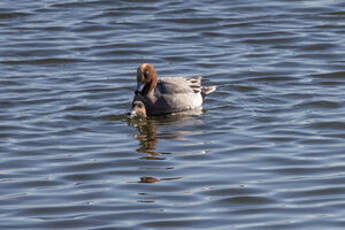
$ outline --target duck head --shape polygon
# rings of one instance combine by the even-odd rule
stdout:
[[[135,91],[135,94],[139,94],[144,95],[150,94],[153,91],[157,84],[157,74],[154,68],[151,64],[145,63],[139,66],[137,70],[137,87]]]

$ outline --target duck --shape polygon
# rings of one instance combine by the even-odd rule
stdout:
[[[135,114],[143,116],[162,115],[180,112],[201,107],[206,96],[216,90],[216,86],[210,86],[208,87],[202,86],[202,76],[197,76],[189,78],[181,77],[168,77],[158,78],[157,73],[152,64],[144,63],[139,66],[137,70],[137,85],[132,103],[132,108],[131,115],[135,115]]]

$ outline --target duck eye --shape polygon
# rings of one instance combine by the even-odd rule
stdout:
[[[151,71],[147,70],[144,72],[144,77],[147,78],[149,76],[150,72]]]

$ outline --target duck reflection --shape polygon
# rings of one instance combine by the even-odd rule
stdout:
[[[160,153],[156,151],[156,147],[160,139],[171,139],[175,140],[182,139],[186,136],[196,132],[197,131],[176,130],[176,128],[181,127],[192,126],[202,124],[202,121],[195,115],[199,115],[203,113],[203,108],[197,108],[199,109],[163,116],[152,117],[134,116],[130,116],[128,119],[128,125],[134,126],[137,130],[135,137],[139,142],[141,146],[136,150],[139,152],[149,154],[141,159],[160,160],[166,159],[158,156],[168,154],[170,153],[164,152]],[[164,127],[169,129],[165,129],[164,132],[159,132],[159,127]],[[136,104],[140,106],[140,103]]]
[[[137,133],[133,136],[139,141],[140,147],[135,150],[146,155],[140,158],[142,160],[165,160],[164,155],[171,154],[167,151],[161,152],[157,152],[157,145],[160,139],[179,140],[183,139],[187,135],[195,134],[197,131],[193,128],[186,130],[188,126],[193,127],[202,124],[202,120],[197,116],[204,112],[202,108],[185,112],[167,115],[165,116],[154,116],[150,117],[142,116],[135,116],[138,114],[144,114],[143,107],[140,102],[133,102],[132,112],[127,120],[129,125],[137,128]],[[158,178],[150,176],[142,176],[138,182],[139,183],[153,184],[162,181],[180,179],[180,177],[168,178]],[[135,111],[134,116],[133,115],[133,110]]]
[[[153,183],[160,182],[160,180],[154,177],[141,177],[139,183]]]

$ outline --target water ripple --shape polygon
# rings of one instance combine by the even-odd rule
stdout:
[[[58,2],[28,1],[13,2],[5,0],[0,3],[0,67],[1,71],[0,110],[0,181],[1,229],[201,229],[344,229],[344,163],[345,114],[343,97],[345,84],[344,57],[345,49],[343,36],[344,4],[340,1],[292,1],[288,3],[273,1],[232,2],[203,0],[198,2],[125,0],[116,2],[88,0],[84,1],[66,0]],[[202,75],[205,85],[218,85],[217,91],[207,97],[203,109],[189,114],[178,114],[141,120],[130,119],[127,115],[136,83],[136,68],[142,62],[152,62],[160,76],[187,76]]]

